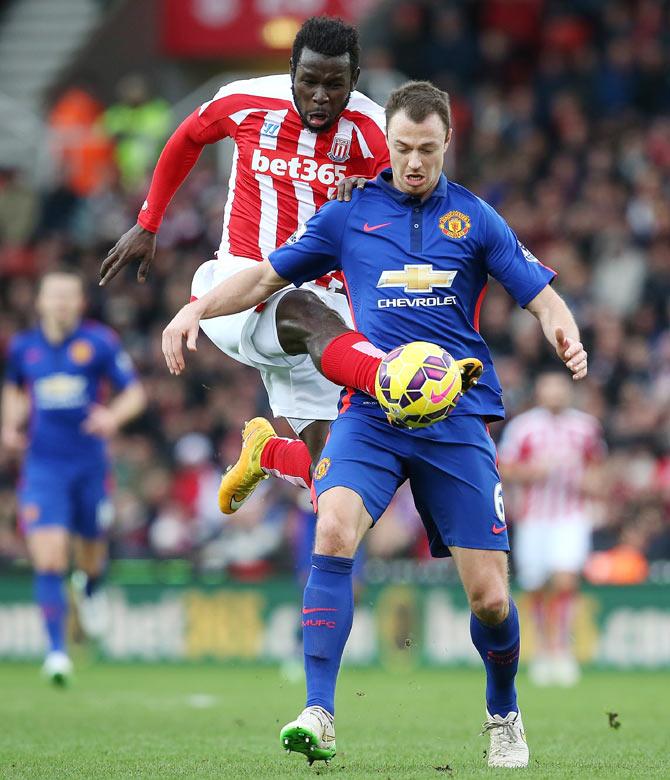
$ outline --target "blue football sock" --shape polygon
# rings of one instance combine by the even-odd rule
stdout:
[[[352,575],[353,559],[349,558],[313,554],[310,572],[304,593],[302,620],[305,668],[307,687],[307,706],[318,705],[334,715],[334,701],[336,681],[344,648],[351,629],[353,618],[353,584]]]
[[[510,712],[518,711],[515,678],[518,669],[520,636],[518,612],[514,601],[510,598],[508,615],[502,623],[492,626],[482,623],[475,615],[471,613],[470,629],[472,641],[483,660],[487,675],[486,698],[488,712],[492,715],[506,716]]]
[[[63,584],[63,574],[35,572],[34,589],[35,599],[41,610],[49,641],[51,651],[65,651],[65,634],[68,606]]]

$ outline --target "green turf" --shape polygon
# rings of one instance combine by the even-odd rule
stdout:
[[[88,665],[80,661],[75,684],[65,691],[51,688],[39,678],[36,667],[22,664],[0,664],[0,778],[124,778],[254,778],[400,778],[477,777],[514,771],[487,769],[483,756],[487,738],[478,736],[483,715],[482,675],[471,670],[396,672],[343,670],[338,693],[337,732],[338,754],[329,766],[319,762],[309,769],[304,756],[283,754],[278,741],[279,728],[300,711],[303,694],[302,684],[282,681],[276,668],[244,668]],[[666,699],[668,677],[667,673],[588,673],[579,687],[570,691],[533,689],[521,675],[520,694],[531,753],[531,765],[524,778],[615,778],[670,777]],[[607,711],[619,712],[620,729],[608,725]]]

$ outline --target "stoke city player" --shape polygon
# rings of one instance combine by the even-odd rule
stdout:
[[[598,484],[598,470],[606,451],[600,424],[595,417],[572,407],[572,386],[564,373],[546,372],[538,377],[536,385],[537,406],[515,417],[504,429],[499,449],[500,470],[506,484],[515,486],[514,543],[514,559],[519,586],[530,595],[532,619],[535,631],[535,653],[529,664],[529,677],[538,685],[556,684],[568,686],[578,682],[579,667],[572,648],[571,640],[580,575],[590,551],[593,520],[593,488]]]
[[[359,47],[357,30],[338,19],[317,17],[306,20],[294,40],[289,74],[254,78],[229,84],[187,118],[168,141],[157,164],[149,192],[135,224],[117,243],[101,266],[101,284],[106,284],[125,264],[139,260],[138,280],[144,281],[156,250],[156,235],[168,203],[206,146],[228,136],[236,142],[218,257],[201,265],[193,278],[192,297],[199,298],[224,279],[263,260],[285,241],[335,193],[337,184],[353,176],[371,178],[388,165],[383,109],[354,89],[359,75]],[[201,326],[210,339],[228,356],[259,369],[275,416],[285,416],[302,441],[277,438],[269,422],[258,418],[245,428],[243,454],[235,469],[222,482],[218,499],[223,512],[235,511],[269,472],[304,485],[310,478],[310,467],[320,454],[330,421],[335,418],[341,385],[357,386],[357,366],[371,363],[364,337],[351,339],[351,319],[341,280],[327,273],[301,289],[287,289],[238,314],[205,321]]]
[[[337,673],[353,619],[352,562],[361,539],[382,514],[400,484],[408,478],[434,557],[453,556],[471,608],[471,636],[487,670],[485,731],[491,736],[487,762],[494,767],[526,767],[529,757],[515,686],[520,641],[518,612],[509,592],[507,565],[508,542],[501,483],[486,422],[504,417],[501,388],[487,346],[478,331],[479,311],[489,274],[499,280],[520,306],[527,308],[540,322],[545,335],[576,380],[587,374],[587,357],[570,310],[550,285],[555,273],[540,263],[519,241],[504,220],[484,201],[444,176],[442,168],[452,132],[448,96],[427,82],[412,82],[393,92],[386,107],[387,131],[392,167],[353,195],[351,202],[327,204],[309,221],[303,234],[272,253],[267,261],[242,273],[181,310],[164,332],[163,347],[167,362],[181,359],[182,339],[193,342],[201,319],[249,307],[271,291],[319,277],[325,269],[342,269],[356,324],[377,348],[387,351],[398,341],[424,340],[437,343],[455,357],[472,354],[485,365],[479,383],[461,399],[449,418],[426,429],[408,430],[389,427],[377,402],[360,392],[346,391],[313,478],[318,504],[316,541],[302,611],[307,700],[303,712],[281,730],[281,746],[304,753],[310,760],[331,758],[335,753],[334,698]]]
[[[19,494],[19,518],[35,573],[34,590],[48,636],[48,649],[42,672],[55,683],[64,683],[73,672],[66,648],[67,600],[64,585],[72,540],[76,564],[81,572],[78,600],[83,630],[100,621],[95,609],[96,591],[106,560],[105,533],[112,520],[112,507],[109,497],[109,466],[104,442],[145,407],[145,393],[116,334],[104,325],[82,319],[84,300],[82,281],[76,273],[66,270],[47,273],[41,280],[36,304],[39,317],[39,327],[15,335],[10,345],[2,396],[2,446],[21,454],[25,450]],[[119,391],[108,404],[100,403],[101,392],[108,381]]]

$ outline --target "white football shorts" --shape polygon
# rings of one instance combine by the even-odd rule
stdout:
[[[236,314],[200,321],[201,328],[214,344],[229,357],[258,369],[267,391],[273,415],[287,418],[298,435],[312,420],[334,420],[337,416],[337,407],[341,389],[319,373],[309,355],[286,355],[279,342],[275,320],[277,304],[283,296],[296,288],[291,286],[272,295],[260,310],[252,309]],[[219,283],[240,271],[255,265],[255,260],[228,255],[204,263],[197,269],[192,282],[191,295],[200,298]],[[306,283],[300,288],[314,293],[329,307],[340,315],[348,327],[353,328],[350,310],[346,296],[314,283]]]
[[[575,517],[566,519],[556,518],[549,520],[526,520],[516,524],[512,547],[517,579],[522,589],[531,591],[540,589],[558,572],[580,573],[591,550],[591,524],[584,518]]]

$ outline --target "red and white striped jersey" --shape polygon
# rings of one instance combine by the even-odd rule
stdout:
[[[543,407],[536,407],[516,417],[505,427],[499,447],[499,459],[501,463],[520,464],[549,464],[549,474],[546,479],[527,485],[519,485],[515,487],[517,502],[511,502],[516,520],[521,521],[546,520],[589,519],[588,503],[581,490],[588,466],[601,460],[605,454],[605,446],[599,421],[594,417],[574,409],[567,409],[555,415]]]
[[[293,101],[290,75],[284,74],[238,81],[222,87],[213,99],[202,105],[183,125],[189,143],[203,145],[228,137],[234,139],[235,147],[219,255],[229,254],[261,260],[282,244],[326,201],[338,182],[348,176],[372,177],[390,165],[385,135],[384,109],[361,93],[354,91],[347,106],[330,130],[318,133],[305,128]],[[152,197],[157,175],[140,216],[140,223],[149,229],[157,229],[156,218],[162,216],[160,199]]]

